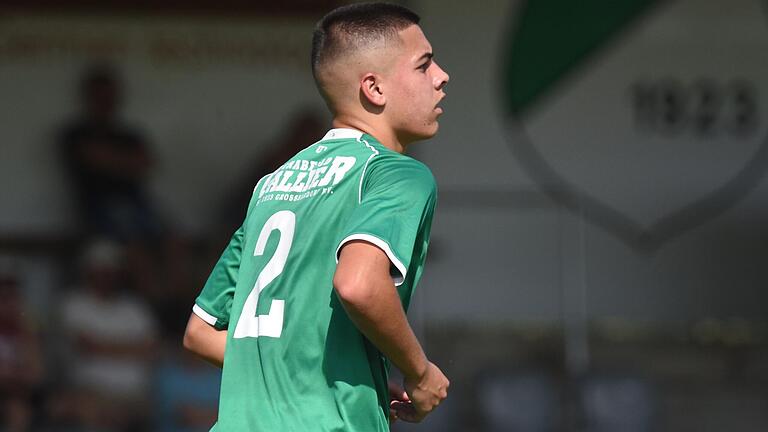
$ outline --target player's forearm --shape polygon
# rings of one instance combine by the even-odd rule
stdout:
[[[395,288],[390,279],[371,281],[369,286],[358,288],[365,294],[357,295],[338,296],[352,321],[358,328],[405,376],[418,377],[423,374],[427,366],[427,359],[422,348],[414,334],[408,322]]]
[[[223,365],[227,334],[226,330],[218,330],[204,321],[193,313],[188,322],[183,341],[184,347],[215,366],[221,368]]]

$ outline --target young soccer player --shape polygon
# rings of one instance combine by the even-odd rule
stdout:
[[[235,233],[195,303],[184,339],[185,347],[223,368],[217,431],[388,431],[391,418],[419,422],[447,396],[448,378],[426,357],[404,314],[423,269],[436,197],[436,184],[429,170],[421,163],[403,154],[411,143],[435,136],[448,76],[434,60],[431,47],[418,24],[419,17],[406,8],[381,2],[343,6],[326,15],[317,25],[313,34],[312,71],[319,89],[333,115],[333,129],[257,183],[243,224]],[[404,387],[387,383],[390,361],[404,373]]]

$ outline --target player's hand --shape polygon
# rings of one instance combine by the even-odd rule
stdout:
[[[395,382],[390,380],[388,383],[389,394],[390,398],[390,408],[389,413],[390,423],[394,423],[398,418],[397,410],[392,405],[405,404],[410,404],[411,402],[409,397],[404,388]]]
[[[408,422],[419,422],[437,407],[447,396],[447,390],[450,384],[449,381],[438,367],[429,361],[427,368],[424,374],[420,377],[405,377],[404,382],[405,390],[410,399],[410,403],[402,402],[390,404],[390,408],[394,409],[398,418]]]

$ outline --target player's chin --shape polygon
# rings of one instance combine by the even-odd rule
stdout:
[[[408,134],[411,138],[412,141],[420,141],[429,139],[436,135],[439,129],[439,125],[436,118],[432,118],[424,121],[418,125],[415,125],[409,129]]]
[[[416,133],[416,140],[420,141],[429,139],[433,137],[437,134],[439,127],[439,126],[436,121],[430,128],[426,128],[418,133],[417,135]]]
[[[439,130],[439,123],[436,117],[433,122],[431,122],[429,129],[429,138],[434,137],[432,136],[436,135]]]

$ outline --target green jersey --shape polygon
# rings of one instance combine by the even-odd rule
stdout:
[[[318,142],[305,149],[256,184],[243,225],[236,231],[192,308],[197,315],[218,329],[228,329],[216,431],[340,431],[365,432],[388,431],[389,396],[387,388],[388,362],[348,318],[333,289],[332,281],[341,247],[352,239],[370,242],[384,251],[390,259],[392,278],[405,309],[423,270],[436,196],[436,186],[432,174],[422,163],[384,147],[372,136],[350,129],[334,129]]]

